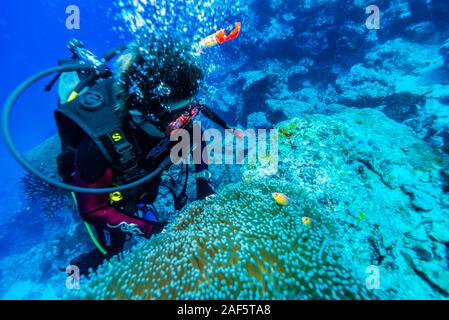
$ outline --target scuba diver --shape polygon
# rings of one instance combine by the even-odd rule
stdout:
[[[142,37],[134,43],[116,48],[100,59],[77,40],[70,41],[68,47],[72,54],[72,59],[59,61],[59,67],[51,68],[34,75],[17,87],[6,101],[3,111],[2,128],[8,148],[19,163],[32,174],[51,185],[71,192],[96,248],[72,260],[70,264],[78,267],[81,275],[86,275],[107,260],[123,251],[128,236],[150,237],[163,231],[168,222],[159,215],[153,204],[158,194],[159,186],[164,185],[162,173],[172,165],[170,154],[175,142],[170,139],[171,135],[179,129],[193,130],[193,121],[200,113],[225,129],[233,129],[215,112],[203,104],[196,97],[204,74],[197,58],[205,49],[233,40],[240,34],[240,22],[229,34],[223,29],[203,39],[195,49],[179,40],[169,40],[151,36]],[[54,114],[61,143],[61,153],[57,158],[58,172],[64,182],[46,176],[31,165],[15,146],[11,133],[10,119],[12,110],[19,96],[39,80],[51,74],[57,74],[46,88],[48,92],[59,79],[59,102]],[[210,184],[211,174],[208,170],[207,161],[202,160],[201,164],[195,164],[195,179],[198,199],[203,199],[215,193]],[[188,164],[184,163],[185,180],[181,193],[176,194],[173,184],[165,183],[174,197],[174,210],[180,210],[187,202],[186,190],[188,178]],[[196,148],[205,149],[205,143],[190,141],[192,152]],[[118,55],[116,69],[112,71],[106,63]],[[237,137],[242,137],[238,131],[233,131]]]
[[[136,43],[125,50],[117,60],[117,71],[110,77],[94,84],[74,98],[68,96],[68,102],[61,104],[55,112],[59,133],[63,143],[63,151],[58,159],[58,168],[65,182],[88,188],[100,188],[129,183],[153,171],[171,151],[170,133],[181,128],[192,130],[192,121],[200,112],[224,128],[230,128],[218,115],[195,99],[203,76],[203,72],[189,46],[176,41],[157,40],[149,41],[145,38],[145,42]],[[148,182],[128,191],[105,194],[76,193],[76,201],[82,219],[95,227],[98,241],[108,254],[95,249],[74,259],[70,264],[78,267],[81,274],[87,275],[90,268],[94,270],[105,260],[122,252],[127,235],[136,235],[148,238],[162,231],[168,221],[161,221],[153,204],[157,196],[162,179],[160,174]],[[209,180],[211,175],[203,159],[201,164],[195,164],[197,196],[201,200],[214,193]],[[184,185],[182,196],[175,196],[175,209],[181,208],[186,201]],[[73,88],[63,91],[64,80],[60,80],[60,94],[64,99]],[[200,148],[205,149],[204,143],[200,142]],[[71,44],[80,47],[81,43]]]

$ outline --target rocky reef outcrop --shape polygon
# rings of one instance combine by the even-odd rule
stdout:
[[[380,110],[351,108],[332,115],[310,115],[279,123],[279,171],[274,175],[267,175],[265,158],[257,165],[245,166],[242,181],[225,187],[215,198],[192,204],[181,212],[162,235],[140,243],[119,261],[115,258],[112,269],[105,265],[91,280],[85,281],[77,297],[106,299],[123,298],[274,298],[278,299],[325,298],[443,298],[449,296],[447,247],[449,239],[446,231],[449,225],[449,195],[443,191],[446,181],[443,174],[449,164],[448,156],[418,138],[411,129],[388,118]],[[370,292],[366,287],[367,269],[370,265],[379,268],[380,288]],[[283,192],[291,200],[287,207],[277,206],[271,194],[275,192]],[[312,219],[312,225],[303,224],[303,217]]]
[[[364,23],[368,16],[365,10],[366,1],[281,1],[250,1],[250,9],[241,38],[233,45],[245,56],[235,57],[234,69],[220,83],[221,96],[211,100],[223,110],[229,110],[228,117],[243,126],[254,123],[255,112],[265,112],[267,121],[257,121],[258,126],[263,123],[267,126],[289,118],[306,114],[334,112],[340,110],[342,106],[364,108],[369,107],[378,109],[394,120],[407,124],[424,140],[441,149],[449,152],[448,93],[447,84],[449,79],[447,39],[449,35],[446,17],[449,13],[444,1],[402,0],[388,0],[377,3],[380,14],[380,28],[369,30]],[[236,103],[232,108],[228,104],[231,100]]]

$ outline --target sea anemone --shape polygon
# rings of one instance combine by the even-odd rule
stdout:
[[[195,202],[181,212],[164,233],[149,240],[141,242],[120,258],[113,258],[111,267],[104,263],[90,279],[83,282],[75,297],[87,299],[344,299],[369,298],[370,294],[365,287],[365,282],[352,274],[351,268],[338,243],[338,225],[331,218],[316,211],[301,189],[274,179],[268,179],[263,182],[243,183],[228,185],[215,197],[208,201]],[[273,205],[272,194],[273,190],[289,194],[292,198],[288,207]],[[305,214],[314,221],[313,228],[303,225],[301,220]]]

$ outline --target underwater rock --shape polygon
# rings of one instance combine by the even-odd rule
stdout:
[[[416,41],[433,42],[438,39],[439,35],[438,29],[433,22],[429,21],[425,21],[407,26],[405,30],[409,38],[410,38]]]
[[[385,8],[382,15],[384,18],[382,24],[385,29],[390,30],[390,33],[396,32],[403,30],[408,26],[412,19],[412,11],[410,7],[410,1],[402,0],[393,0],[385,2]]]
[[[441,293],[445,297],[449,296],[449,271],[432,262],[428,262],[421,260],[419,260],[412,255],[402,250],[402,253],[408,263],[419,276],[423,279],[433,288],[437,291]]]
[[[331,115],[335,113],[338,113],[343,111],[348,107],[346,106],[341,104],[335,103],[331,103],[329,104],[325,104],[320,107],[320,113],[327,115]]]
[[[265,47],[267,49],[271,48],[275,50],[283,46],[290,46],[294,39],[295,35],[294,28],[289,21],[284,20],[284,21],[276,19],[270,19],[270,23],[266,26],[265,31],[265,36],[260,44],[261,47]]]
[[[425,227],[437,216],[442,226],[449,225],[449,219],[440,203],[449,197],[440,191],[443,183],[440,171],[449,162],[448,157],[433,149],[413,134],[411,129],[390,119],[378,110],[349,108],[329,116],[317,114],[307,115],[278,124],[279,136],[279,172],[274,175],[266,173],[264,161],[270,163],[269,159],[263,159],[256,165],[244,166],[243,183],[228,185],[209,201],[196,202],[184,210],[172,223],[165,234],[141,243],[120,261],[113,261],[115,268],[102,267],[101,271],[84,285],[78,297],[107,299],[123,297],[132,298],[308,298],[326,295],[338,297],[363,294],[364,270],[374,263],[382,270],[382,288],[372,294],[385,298],[442,298],[447,293],[446,275],[441,254],[434,253],[432,248],[446,239]],[[360,270],[362,274],[347,273],[352,292],[339,292],[341,280],[339,272],[330,281],[320,268],[335,249],[337,253],[330,267],[343,264],[353,270]],[[416,209],[412,203],[411,190],[416,195],[425,193],[435,199],[432,214],[422,214],[422,208],[428,208],[427,202]],[[273,206],[272,192],[283,192],[290,199],[288,207]],[[304,236],[300,251],[290,248],[290,241],[296,237],[294,230],[300,230],[299,236]],[[308,217],[314,221],[310,227],[302,223],[302,217]],[[275,275],[282,269],[282,281]],[[313,264],[313,273],[304,272]],[[277,239],[275,243],[265,244],[273,238]],[[333,245],[325,249],[327,243]],[[247,284],[243,290],[241,283]]]
[[[381,105],[383,99],[394,92],[392,85],[387,76],[382,73],[378,72],[371,68],[367,68],[361,64],[359,64],[352,67],[347,75],[336,80],[335,84],[338,92],[341,92],[340,97],[340,102],[343,104],[354,107],[375,107]]]
[[[435,68],[439,66],[440,61],[432,46],[423,47],[416,44],[397,39],[385,43],[365,55],[364,62],[356,65],[352,67],[348,74],[340,76],[336,81],[336,85],[341,94],[341,100],[350,106],[361,107],[375,107],[381,105],[385,99],[394,94],[399,94],[402,92],[415,96],[425,95],[428,91],[428,88],[415,84],[416,78],[427,72],[429,68]],[[413,88],[409,84],[414,84]]]
[[[277,78],[276,75],[268,72],[267,73],[261,70],[254,70],[252,71],[245,72],[240,75],[240,81],[243,82],[242,97],[244,105],[242,107],[240,111],[240,117],[246,120],[248,115],[254,112],[265,111],[264,103],[265,105],[265,96],[275,84]],[[265,94],[261,94],[262,91]]]
[[[376,30],[369,30],[367,34],[366,26],[358,21],[346,21],[348,22],[341,24],[338,30],[338,37],[335,44],[335,49],[336,61],[345,68],[349,68],[353,66],[355,61],[360,61],[369,49],[373,47],[377,42]],[[363,43],[363,49],[359,46]]]
[[[26,157],[30,163],[34,168],[38,168],[42,173],[51,178],[60,179],[57,172],[57,163],[56,159],[61,151],[61,145],[60,138],[56,135],[46,140],[38,146],[34,148],[26,154]]]
[[[443,145],[441,147],[443,151],[449,154],[449,128],[445,128],[444,131],[443,129],[439,135],[441,137]],[[448,182],[449,184],[449,180],[448,178]]]
[[[407,92],[416,96],[423,96],[445,80],[428,76],[437,71],[442,61],[435,47],[440,45],[440,37],[445,35],[448,25],[445,13],[446,7],[438,1],[428,1],[424,3],[419,1],[389,0],[381,3],[381,33],[376,30],[367,30],[360,18],[365,14],[366,2],[360,1],[345,2],[337,1],[310,1],[304,3],[297,2],[269,1],[263,4],[259,1],[251,1],[249,5],[251,14],[249,21],[254,32],[248,37],[241,39],[242,46],[249,55],[258,59],[249,59],[238,71],[246,72],[252,69],[260,69],[259,62],[265,59],[285,66],[274,73],[277,81],[284,82],[287,76],[287,88],[282,84],[274,83],[271,87],[283,87],[270,93],[270,87],[265,88],[263,99],[249,99],[244,108],[249,110],[242,113],[244,122],[249,114],[260,110],[255,110],[256,105],[265,111],[264,99],[282,100],[299,99],[294,92],[308,86],[325,88],[333,85],[340,96],[327,103],[340,103],[348,106],[362,108],[371,107],[380,109],[397,121],[417,120],[419,122],[434,111],[448,109],[443,106],[427,108],[428,103],[423,107],[419,104],[395,104],[383,105],[384,99],[396,94]],[[299,67],[299,73],[293,73],[287,65],[291,60],[301,65],[304,58],[315,62],[303,68]],[[285,29],[275,38],[270,38],[283,27]],[[447,48],[443,46],[441,53],[447,57]],[[319,96],[323,96],[328,92],[320,92]],[[271,72],[266,69],[261,69],[267,74]],[[271,122],[278,123],[273,116]],[[235,79],[229,82],[239,83]],[[432,15],[432,22],[427,18]],[[424,123],[416,125],[424,127]],[[284,42],[279,46],[279,40]],[[442,144],[436,141],[435,145]],[[234,88],[238,87],[230,84]]]
[[[3,294],[0,298],[4,299],[57,299],[62,297],[62,292],[66,290],[61,276],[65,276],[56,267],[53,259],[51,264],[43,264],[45,254],[48,248],[45,243],[36,243],[36,239],[32,250],[21,251],[15,254],[12,254],[7,257],[0,259],[0,266],[5,275],[10,275],[2,277],[0,285],[0,289]],[[39,269],[45,266],[49,269],[44,270]],[[47,235],[50,239],[52,235]]]
[[[447,39],[442,46],[439,51],[439,52],[442,57],[444,61],[444,66],[445,64],[446,68],[449,68],[449,39]]]
[[[442,188],[443,192],[448,193],[449,193],[449,168],[443,168],[440,172],[441,175],[443,179],[444,183]],[[449,153],[449,150],[443,150],[447,153]],[[448,146],[449,148],[449,143]]]
[[[273,74],[267,73],[261,70],[253,70],[255,71],[250,71],[240,74],[241,78],[242,78],[246,81],[245,82],[243,86],[243,92],[255,91],[261,89],[262,93],[266,87],[272,82],[275,75]]]
[[[291,91],[295,91],[300,90],[309,79],[310,77],[309,73],[313,68],[315,63],[312,59],[304,58],[299,61],[289,68],[287,66],[285,69],[285,76],[287,80],[288,88]]]
[[[274,122],[278,122],[287,119],[295,118],[296,117],[300,117],[305,114],[313,113],[310,107],[314,108],[315,107],[308,104],[298,100],[288,99],[290,100],[279,100],[269,99],[264,102],[267,106],[267,114],[268,118]],[[277,119],[279,121],[274,121]]]
[[[309,55],[313,57],[319,56],[329,48],[329,44],[327,35],[325,31],[311,32],[307,31],[298,35],[298,42],[301,43],[301,49]]]
[[[423,95],[419,95],[408,92],[398,92],[400,93],[395,93],[388,96],[383,99],[382,104],[384,105],[381,110],[390,118],[399,122],[403,122],[411,118],[415,118],[418,113],[419,108],[422,108],[426,103],[426,97]]]
[[[409,126],[423,139],[440,148],[445,148],[445,137],[447,125],[445,120],[449,114],[449,109],[447,108],[449,92],[447,86],[441,85],[449,80],[447,73],[442,71],[443,59],[439,56],[435,45],[421,45],[400,39],[395,39],[378,46],[366,54],[363,63],[355,64],[348,73],[342,72],[335,81],[336,102],[349,106],[360,108],[377,108],[396,121],[405,123]],[[328,88],[327,93],[333,93]],[[440,52],[445,52],[443,48]]]
[[[353,242],[354,247],[361,246],[370,250],[358,250],[354,256],[361,264],[376,260],[389,273],[401,270],[397,276],[404,279],[406,273],[410,281],[417,275],[397,259],[398,249],[404,247],[415,248],[420,254],[421,258],[440,264],[425,246],[419,250],[421,241],[428,243],[434,241],[422,226],[435,217],[444,216],[444,224],[449,224],[449,218],[444,213],[447,209],[438,203],[447,198],[440,189],[444,182],[439,176],[439,171],[449,160],[447,156],[430,147],[413,134],[410,129],[389,119],[378,111],[367,109],[346,109],[342,112],[328,117],[321,115],[307,116],[278,125],[289,134],[280,137],[286,145],[282,144],[280,159],[289,159],[280,166],[281,171],[290,172],[292,183],[298,183],[308,191],[309,196],[316,195],[317,201],[324,204],[326,208],[339,216],[340,223],[347,224],[348,240]],[[417,293],[418,289],[395,283],[393,278],[383,283],[392,289],[396,284],[402,286],[395,294],[408,295],[404,290]],[[432,294],[432,288],[421,288],[422,292],[427,292],[424,298]],[[409,195],[407,184],[411,186],[417,200]],[[432,215],[422,215],[422,209],[428,210],[433,209]],[[375,230],[375,237],[366,230]]]
[[[231,93],[227,87],[231,86],[229,78],[225,78],[223,82],[220,87],[209,85],[207,89],[208,98],[214,102],[214,106],[218,107],[217,110],[223,114],[231,113],[235,108],[237,104],[237,99],[236,95]]]
[[[247,119],[247,128],[256,129],[266,129],[270,128],[271,124],[270,123],[267,119],[266,113],[264,112],[255,112],[251,114],[250,114]]]
[[[411,203],[415,209],[426,212],[432,211],[437,205],[435,199],[421,188],[419,188],[419,189],[414,186],[406,185],[401,185],[402,189],[413,198]]]
[[[429,237],[436,241],[437,241],[444,244],[449,244],[449,234],[448,229],[449,231],[449,225],[438,222],[434,222],[433,221],[431,230],[429,233]]]
[[[335,104],[332,106],[322,101],[318,90],[311,88],[304,88],[293,93],[289,99],[267,99],[265,102],[267,109],[268,118],[274,123],[277,123],[285,119],[290,119],[308,114],[322,113],[331,112],[331,110],[336,110],[344,107],[345,106]]]
[[[430,262],[434,257],[434,256],[428,242],[424,242],[426,243],[416,245],[412,248],[415,253],[420,261]]]
[[[400,79],[401,76],[419,75],[426,70],[429,65],[438,63],[439,58],[434,46],[430,45],[420,45],[413,42],[409,42],[398,38],[393,40],[388,41],[369,52],[365,55],[364,64],[368,67],[374,68],[378,71],[383,71],[386,75]]]
[[[449,271],[442,269],[438,266],[433,263],[429,262],[430,263],[424,263],[417,265],[416,270],[421,274],[422,272],[423,277],[438,289],[442,291],[442,292],[446,297],[449,296]]]
[[[424,193],[415,193],[413,199],[412,204],[416,209],[421,210],[427,212],[431,211],[436,207],[436,203],[434,199],[428,195]]]

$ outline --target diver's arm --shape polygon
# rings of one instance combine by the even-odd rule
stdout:
[[[149,222],[128,216],[110,206],[108,194],[76,194],[77,201],[81,217],[87,222],[99,227],[113,230],[114,229],[127,233],[140,235],[149,238],[153,232],[153,224]],[[78,186],[92,188],[103,188],[112,186],[113,178],[113,173],[112,169],[105,165],[98,153],[98,149],[93,148],[89,141],[81,144],[78,150],[76,158],[76,169],[75,182]],[[98,160],[95,162],[91,161]]]
[[[238,138],[242,138],[243,134],[241,130],[234,127],[229,126],[226,121],[221,118],[216,112],[207,106],[201,104],[201,112],[208,118],[226,130],[232,130],[232,133]]]
[[[201,105],[201,112],[208,118],[217,124],[221,127],[225,129],[232,129],[217,113],[207,106],[205,105]]]
[[[208,169],[208,152],[202,153],[207,146],[206,142],[202,140],[201,143],[201,164],[195,164],[196,178],[197,198],[200,200],[204,199],[209,196],[215,193],[214,189],[210,185],[210,181],[211,175]]]

